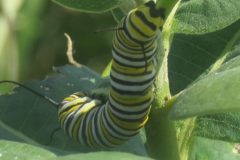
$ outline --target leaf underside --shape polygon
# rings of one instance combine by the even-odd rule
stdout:
[[[102,150],[97,148],[90,148],[83,146],[69,138],[62,130],[55,132],[51,140],[51,135],[55,129],[60,127],[58,122],[57,113],[57,109],[51,104],[22,88],[16,87],[10,95],[6,95],[0,96],[0,131],[2,139],[11,140],[37,145],[44,145],[43,148],[47,147],[57,154],[69,154],[73,152],[83,153]],[[75,92],[81,91],[89,93],[97,86],[105,81],[98,74],[84,66],[79,68],[69,65],[54,68],[55,73],[42,81],[33,81],[24,84],[42,94],[52,98],[56,101],[59,102],[67,96]],[[137,154],[145,157],[147,154],[143,144],[144,134],[140,134],[123,145],[113,149],[105,149],[111,151],[119,151]]]

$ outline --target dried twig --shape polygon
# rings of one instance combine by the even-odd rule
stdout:
[[[73,44],[70,36],[66,33],[64,33],[64,34],[67,39],[67,50],[66,54],[68,58],[69,63],[77,67],[81,67],[81,63],[80,65],[77,61],[74,60],[73,55]]]

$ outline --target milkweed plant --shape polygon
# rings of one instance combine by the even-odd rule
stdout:
[[[118,33],[112,44],[115,51],[121,48],[118,55],[114,57],[100,74],[89,67],[80,64],[71,55],[72,49],[71,38],[66,34],[68,41],[68,57],[69,63],[63,66],[53,67],[53,71],[42,80],[33,80],[17,85],[10,93],[0,95],[0,159],[42,159],[46,160],[65,159],[147,159],[172,160],[235,160],[240,159],[240,60],[240,0],[154,0],[155,5],[154,11],[145,11],[144,7],[140,9],[144,5],[151,8],[147,0],[131,0],[127,1],[119,0],[51,0],[57,7],[76,12],[91,14],[110,13],[117,24],[113,27],[102,31]],[[139,79],[121,78],[133,74],[147,75],[149,64],[154,62],[146,57],[149,53],[142,43],[143,38],[132,38],[131,34],[137,34],[141,37],[150,37],[153,19],[159,16],[162,24],[156,33],[153,47],[156,51],[156,65],[148,71],[157,73],[152,79],[150,85],[154,90],[149,94],[152,99],[151,108],[144,118],[144,123],[140,123],[139,133],[126,140],[123,144],[113,145],[122,141],[120,134],[128,134],[133,129],[130,117],[139,116],[133,114],[128,110],[119,111],[119,106],[125,104],[126,106],[137,105],[138,100],[146,97],[147,93],[143,92],[141,98],[134,101],[128,99],[143,85],[148,84],[142,75]],[[86,113],[92,106],[96,106],[100,103],[89,99],[97,98],[110,103],[109,97],[119,97],[114,103],[117,110],[108,112],[109,118],[89,121],[90,118],[69,117],[65,111],[68,107],[72,107],[68,113],[76,115],[79,110]],[[83,133],[76,133],[81,120],[94,126],[98,122],[97,128],[88,127],[85,134],[92,134],[87,138],[81,137],[83,141],[89,144],[105,143],[110,137],[110,148],[102,146],[91,147],[77,142],[77,135]],[[128,26],[124,28],[123,18],[137,10],[135,8],[141,11],[143,15],[138,14],[130,20],[126,19]],[[129,128],[114,136],[105,136],[118,127],[119,124]],[[52,100],[62,107],[60,112],[50,101]],[[123,111],[127,115],[117,120],[115,114],[120,115]],[[75,108],[82,104],[87,106],[82,110]],[[118,122],[112,126],[106,129],[114,120]],[[0,85],[8,82],[1,78]],[[98,134],[95,128],[101,129],[102,134]],[[124,93],[119,85],[127,88]],[[78,100],[77,103],[70,103],[74,98]],[[133,55],[127,58],[128,52]],[[131,41],[138,41],[137,45]],[[123,86],[131,84],[129,88]],[[135,17],[140,16],[140,21]],[[127,62],[137,61],[132,64]],[[78,94],[68,96],[77,92]],[[73,126],[70,124],[74,120]]]

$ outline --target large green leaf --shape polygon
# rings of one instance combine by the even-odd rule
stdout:
[[[240,111],[240,107],[239,105],[240,101],[240,97],[238,95],[240,88],[240,83],[238,83],[240,80],[240,67],[236,67],[236,68],[222,72],[213,74],[206,77],[190,87],[180,96],[175,104],[173,109],[172,116],[176,118],[185,118],[191,116],[201,115],[221,112],[232,111]]]
[[[80,159],[89,160],[108,159],[125,160],[149,160],[151,159],[147,157],[143,157],[128,153],[118,152],[105,152],[103,151],[84,154],[74,154],[66,156],[58,155],[58,156],[54,154],[51,150],[44,149],[43,147],[39,146],[35,146],[24,143],[15,142],[3,140],[1,140],[0,143],[0,147],[1,149],[0,154],[0,158],[6,160],[18,160],[16,159],[23,160],[60,160],[76,160]]]
[[[32,143],[32,140],[42,144],[46,144],[51,142],[50,135],[55,128],[59,127],[57,119],[57,110],[55,107],[22,88],[16,88],[11,95],[4,95],[0,97],[0,108],[1,122],[5,124],[6,127],[12,128],[16,131],[17,137],[19,132],[29,138],[29,143]],[[46,79],[42,81],[34,81],[25,84],[42,94],[52,98],[58,102],[60,102],[63,98],[72,93],[80,90],[85,91],[92,89],[100,78],[97,74],[84,67],[78,69],[69,65],[64,67],[60,67],[53,69],[59,74],[56,76],[51,76]],[[75,148],[76,149],[79,145],[68,139],[66,135],[61,131],[59,131],[54,135],[52,143],[50,145],[58,148],[71,150]],[[80,149],[84,150],[84,146]]]
[[[182,126],[178,127],[181,131],[179,135],[181,143],[180,148],[183,148],[183,153],[189,150],[189,142],[193,137],[197,136],[214,139],[222,140],[230,142],[240,142],[239,129],[239,125],[240,112],[232,113],[223,111],[228,111],[234,108],[236,109],[239,108],[239,101],[238,94],[239,90],[237,86],[239,80],[234,79],[234,77],[238,79],[240,75],[233,72],[236,71],[240,72],[240,49],[239,44],[235,45],[240,39],[230,42],[225,52],[224,56],[220,56],[226,61],[223,65],[216,63],[221,67],[217,70],[209,75],[201,76],[198,81],[197,81],[187,88],[185,93],[184,93],[177,98],[178,99],[174,106],[170,115],[175,118],[185,118],[191,116],[206,114],[211,114],[219,112],[223,112],[225,113],[204,116],[200,116],[196,118],[190,119],[186,121],[183,121]],[[193,92],[188,92],[191,88],[195,88]],[[202,149],[200,148],[195,147],[197,151]],[[185,98],[181,100],[181,96],[185,96]],[[228,50],[232,48],[233,49],[231,52]],[[186,91],[189,94],[185,95]],[[186,97],[191,99],[186,100]],[[179,104],[184,101],[185,103]],[[233,75],[232,77],[227,77]],[[220,62],[222,61],[220,58]],[[228,56],[225,58],[223,57]]]
[[[134,8],[136,8],[139,4],[143,4],[146,0],[127,0],[129,1],[124,1],[124,3],[121,3],[121,5],[119,7],[112,10],[111,11],[112,14],[115,21],[118,22],[125,16],[129,13],[129,11],[133,9]]]
[[[213,139],[217,139],[230,142],[239,142],[240,140],[240,134],[239,136],[240,128],[240,112],[232,113],[234,112],[227,112],[229,113],[214,114],[216,115],[201,116],[197,118],[194,130],[193,131],[193,135],[195,136],[199,136]]]
[[[202,34],[211,32],[219,30],[224,28],[228,26],[236,21],[240,19],[240,1],[238,0],[227,0],[229,1],[223,0],[190,0],[192,1],[187,1],[183,2],[178,11],[175,18],[175,22],[174,31],[178,33],[197,34]]]
[[[185,118],[191,116],[195,116],[222,112],[233,111],[240,111],[240,107],[239,105],[240,101],[240,97],[238,95],[240,88],[240,68],[239,64],[240,57],[238,56],[228,61],[224,64],[216,71],[208,75],[203,77],[198,81],[185,90],[178,98],[170,115],[175,118]],[[238,55],[240,55],[240,50],[238,50]]]
[[[80,154],[75,154],[67,156],[52,158],[48,159],[51,160],[77,160],[81,159],[88,160],[101,160],[106,159],[106,160],[110,159],[123,160],[152,160],[151,158],[138,156],[133,154],[126,153],[120,152],[92,152],[94,153]]]
[[[192,147],[191,148],[189,155],[189,159],[192,160],[236,160],[240,159],[240,154],[234,152],[235,144],[222,141],[212,140],[204,138],[196,137],[198,138],[194,138]]]
[[[52,0],[55,2],[65,7],[72,8],[70,9],[75,9],[79,11],[86,12],[91,12],[99,13],[103,12],[108,11],[119,6],[120,4],[120,0],[90,0],[92,1],[86,0]]]
[[[3,140],[0,140],[0,149],[1,147],[0,154],[0,158],[6,160],[34,160],[46,160],[50,158],[56,157],[55,154],[49,151],[42,148],[26,144],[22,143],[15,142]]]
[[[190,35],[176,34],[174,37],[169,56],[169,72],[170,86],[172,94],[175,94],[184,89],[188,85],[194,81],[199,75],[206,71],[207,68],[219,58],[219,56],[231,48],[234,43],[239,36],[240,28],[240,20],[232,25],[220,31],[208,34],[202,35]]]
[[[234,112],[229,112],[225,113],[217,114],[213,115],[201,116],[197,118],[195,126],[196,126],[194,130],[193,131],[193,135],[198,136],[206,137],[208,138],[224,140],[225,141],[238,142],[240,141],[239,128],[240,116],[240,112],[232,113]],[[240,54],[240,45],[239,45],[235,47],[235,48],[228,57],[233,58],[229,60],[227,57],[226,62],[226,63],[220,67],[217,71],[218,72],[235,68],[240,66],[240,56],[236,56]]]
[[[57,109],[52,105],[40,98],[22,88],[18,87],[9,95],[0,96],[0,131],[4,132],[0,136],[1,138],[13,140],[6,135],[4,134],[12,134],[13,139],[19,141],[37,145],[42,144],[49,147],[70,152],[75,151],[82,152],[96,151],[100,149],[93,149],[83,146],[69,138],[62,130],[59,131],[54,134],[52,140],[50,137],[54,130],[60,126],[57,120]],[[105,84],[105,80],[101,78],[98,74],[84,66],[77,68],[67,64],[66,66],[54,68],[55,74],[48,77],[42,81],[34,81],[24,84],[42,94],[52,98],[56,101],[59,102],[65,97],[73,93],[78,91],[91,92],[96,87]],[[139,135],[133,138],[125,144],[113,149],[107,149],[110,150],[129,152],[141,155],[147,155],[144,146],[144,134],[141,136]]]

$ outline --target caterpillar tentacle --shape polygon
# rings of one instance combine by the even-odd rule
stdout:
[[[0,84],[7,83],[14,84],[21,87],[30,92],[34,94],[43,99],[51,104],[55,107],[57,108],[60,104],[58,102],[51,98],[42,94],[31,88],[26,86],[27,85],[21,84],[21,83],[10,80],[2,80],[1,82],[0,80]]]
[[[123,28],[120,30],[116,30],[116,34],[113,41],[112,50],[113,59],[110,76],[111,89],[106,103],[98,99],[90,97],[82,93],[75,93],[64,99],[59,107],[58,115],[61,126],[68,135],[81,143],[89,146],[110,147],[114,147],[123,143],[137,134],[147,121],[151,103],[152,102],[153,84],[157,72],[156,65],[156,59],[157,43],[156,45],[157,32],[163,24],[164,18],[164,11],[161,9],[156,9],[153,0],[133,10],[122,20],[117,28]]]

